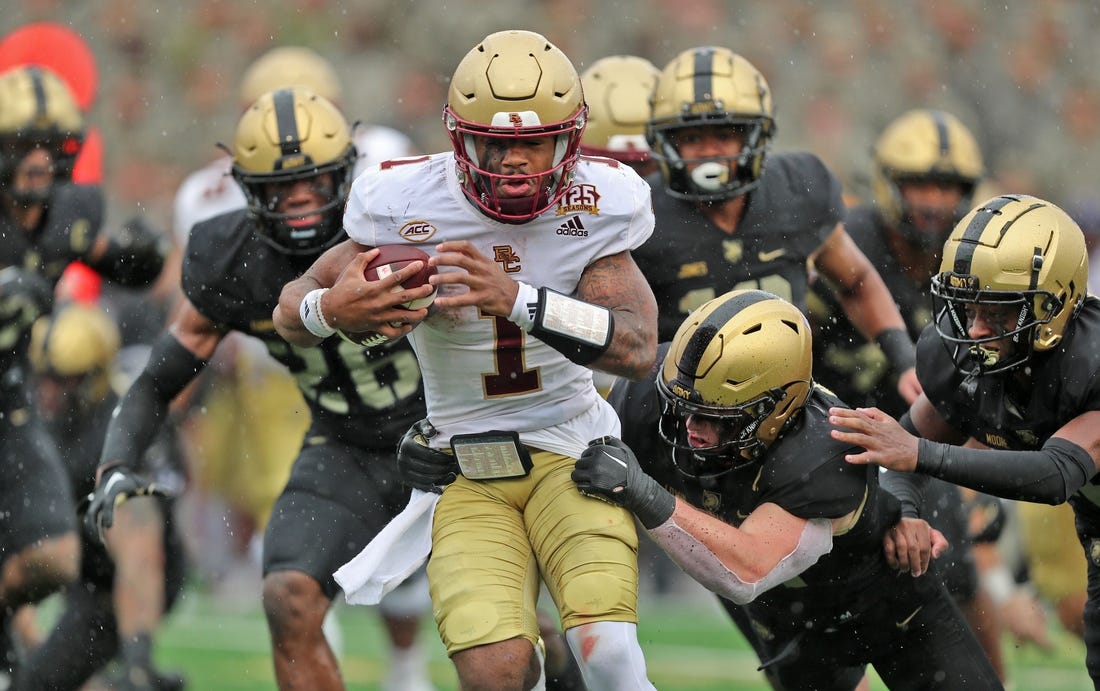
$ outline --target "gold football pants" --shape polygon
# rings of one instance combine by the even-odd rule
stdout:
[[[580,494],[570,476],[575,460],[559,454],[532,449],[533,470],[526,478],[474,482],[461,476],[445,489],[434,514],[432,554],[427,569],[436,621],[448,654],[521,636],[534,644],[539,636],[536,615],[540,572],[559,610],[564,629],[596,621],[637,622],[637,537],[632,516],[626,510]]]

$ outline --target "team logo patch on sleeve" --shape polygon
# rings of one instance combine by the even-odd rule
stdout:
[[[572,213],[586,212],[592,215],[599,215],[598,201],[600,196],[596,189],[595,185],[585,183],[571,186],[567,189],[559,202],[556,215],[561,216]]]

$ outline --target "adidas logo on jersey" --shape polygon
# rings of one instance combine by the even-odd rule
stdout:
[[[556,232],[559,235],[581,237],[587,237],[588,233],[578,216],[574,216],[559,226]]]

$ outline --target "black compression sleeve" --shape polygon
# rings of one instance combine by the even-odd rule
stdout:
[[[900,500],[902,509],[902,516],[906,518],[920,518],[924,500],[924,492],[929,480],[929,476],[918,473],[909,473],[886,471],[880,475],[880,484]],[[920,436],[913,422],[907,410],[898,420],[901,427],[914,436]]]
[[[1096,473],[1096,467],[1090,455],[1081,447],[1065,439],[1051,438],[1038,451],[1015,451],[992,449],[974,449],[920,440],[918,450],[917,471],[988,494],[1005,498],[1057,505],[1063,503]]]
[[[206,365],[206,361],[197,357],[169,333],[165,332],[155,341],[147,364],[115,409],[106,436],[100,460],[100,468],[119,466],[134,467],[156,435],[166,415],[169,404]]]
[[[895,372],[900,373],[914,367],[916,360],[915,347],[907,332],[903,329],[894,327],[885,329],[875,336],[875,341],[889,360]]]

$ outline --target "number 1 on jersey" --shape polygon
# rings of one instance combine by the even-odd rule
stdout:
[[[524,354],[524,343],[526,335],[521,328],[504,317],[484,313],[479,310],[479,318],[493,319],[494,341],[493,355],[496,372],[482,374],[483,387],[486,397],[492,398],[522,394],[539,390],[541,386],[541,377],[539,368],[525,369]]]

